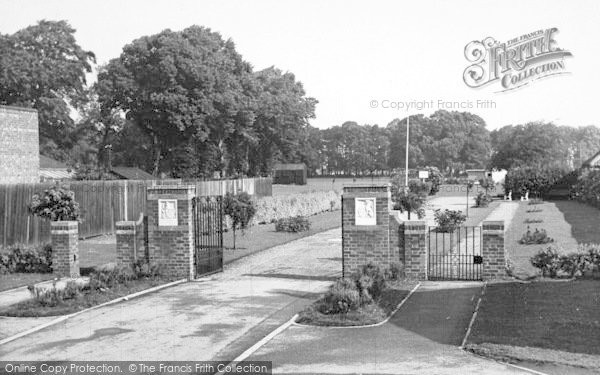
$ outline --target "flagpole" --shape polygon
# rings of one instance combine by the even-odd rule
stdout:
[[[408,190],[408,165],[409,145],[409,124],[410,114],[407,118],[406,137],[406,141],[405,170],[405,188],[407,192]]]

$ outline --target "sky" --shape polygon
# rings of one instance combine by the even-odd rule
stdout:
[[[95,52],[99,65],[119,56],[124,45],[141,36],[155,34],[165,29],[180,30],[195,24],[208,27],[235,42],[237,51],[258,70],[273,66],[293,73],[303,84],[307,95],[317,99],[316,118],[311,120],[313,127],[326,128],[348,121],[384,126],[394,119],[421,113],[428,115],[439,109],[468,111],[483,117],[489,129],[535,121],[544,121],[573,126],[600,125],[595,105],[600,81],[598,62],[600,58],[600,2],[596,0],[584,1],[549,0],[541,1],[436,0],[412,1],[220,0],[214,1],[194,0],[133,0],[76,0],[0,0],[0,33],[12,33],[42,19],[68,21],[77,31],[75,36],[82,48]],[[470,64],[465,57],[465,45],[491,36],[502,43],[537,30],[558,28],[554,39],[559,48],[572,52],[572,57],[564,59],[564,70],[568,73],[537,80],[519,89],[502,92],[498,83],[478,88],[468,87],[463,80],[463,73]],[[420,103],[427,107],[413,108]]]

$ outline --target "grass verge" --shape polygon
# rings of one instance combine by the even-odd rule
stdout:
[[[0,275],[0,292],[21,287],[23,286],[32,285],[41,282],[54,279],[54,275],[50,273],[11,273],[9,274],[4,274]]]
[[[100,290],[96,290],[84,289],[78,297],[66,299],[54,305],[45,305],[41,303],[36,299],[32,299],[15,304],[0,308],[0,316],[23,317],[40,317],[66,315],[104,303],[134,293],[138,292],[173,281],[174,279],[161,277],[155,278],[148,277],[129,281],[127,284],[120,284],[113,287]]]
[[[293,233],[287,232],[276,232],[274,223],[270,224],[256,225],[250,227],[242,234],[239,230],[236,235],[236,249],[233,249],[233,232],[229,231],[224,234],[224,263],[229,263],[244,256],[276,246],[332,229],[341,227],[341,210],[322,213],[308,217],[310,224],[310,230],[306,231]]]
[[[375,302],[368,305],[362,306],[357,309],[344,314],[324,314],[318,311],[316,307],[316,303],[311,304],[300,313],[296,321],[301,324],[320,326],[339,327],[358,326],[362,326],[380,323],[386,319],[409,293],[417,283],[409,281],[395,281],[393,282],[388,282],[388,286],[382,293],[381,297]]]
[[[546,202],[534,205],[529,205],[528,202],[519,202],[519,206],[512,221],[505,234],[505,248],[513,269],[513,275],[520,279],[527,279],[535,277],[539,274],[539,270],[532,266],[530,260],[537,252],[549,246],[549,244],[536,244],[528,245],[520,244],[519,241],[523,236],[529,227],[533,233],[536,228],[546,230],[549,237],[554,238],[554,244],[558,245],[563,249],[565,254],[577,250],[577,242],[572,235],[572,227],[565,219],[565,217],[554,202]],[[539,212],[526,212],[532,208],[541,209]],[[541,221],[538,223],[527,223],[527,221]]]
[[[597,366],[600,362],[600,305],[600,281],[587,280],[564,282],[502,283],[489,285],[482,300],[477,317],[469,337],[470,350],[489,356],[511,358],[517,360],[530,360],[538,362],[557,363],[572,365],[583,358],[588,358],[583,363],[587,366]],[[559,356],[555,351],[562,352]]]

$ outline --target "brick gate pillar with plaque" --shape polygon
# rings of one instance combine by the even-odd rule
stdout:
[[[383,268],[389,266],[390,262],[397,261],[397,254],[392,254],[389,229],[390,219],[390,192],[388,184],[383,186],[354,186],[344,187],[342,198],[342,241],[343,263],[343,275],[348,276],[356,272],[365,264],[372,262]]]
[[[148,187],[147,194],[148,228],[148,253],[150,264],[162,265],[169,276],[192,279],[195,274],[194,269],[193,212],[192,201],[195,195],[195,186],[182,186],[164,185]]]

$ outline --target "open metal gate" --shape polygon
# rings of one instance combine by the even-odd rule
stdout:
[[[218,196],[198,196],[193,199],[193,221],[194,243],[194,263],[197,277],[208,274],[222,271],[223,267],[223,204],[222,197]]]
[[[481,254],[482,242],[481,227],[472,227],[462,226],[450,232],[442,232],[439,227],[430,227],[428,231],[428,280],[482,280],[482,258]]]

